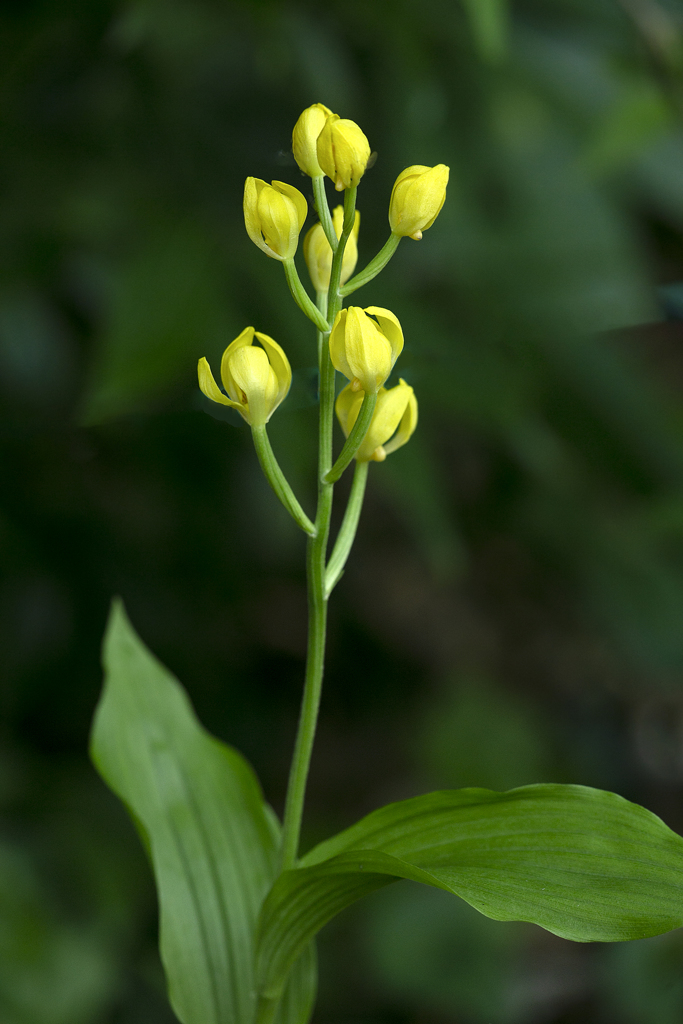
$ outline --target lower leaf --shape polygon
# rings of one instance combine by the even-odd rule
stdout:
[[[105,686],[94,720],[91,747],[94,762],[106,782],[126,804],[147,847],[157,883],[160,911],[160,945],[172,1006],[182,1024],[252,1024],[256,1004],[254,966],[254,932],[259,909],[275,874],[280,827],[265,803],[255,774],[238,752],[211,737],[198,723],[186,694],[171,674],[152,656],[134,632],[120,603],[113,605],[104,646]],[[278,1024],[305,1024],[310,1015],[315,992],[315,959],[305,942],[290,960],[293,967],[280,1010]]]
[[[485,915],[495,919],[533,922],[560,936],[579,941],[621,941],[660,934],[683,925],[683,840],[651,812],[612,793],[580,786],[533,785],[501,794],[479,789],[437,792],[386,806],[311,851],[295,869],[279,877],[263,906],[259,926],[257,977],[262,992],[277,991],[295,957],[325,923],[359,897],[400,878],[422,882],[457,894]]]

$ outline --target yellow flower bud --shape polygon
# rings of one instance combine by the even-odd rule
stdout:
[[[414,165],[401,172],[394,185],[390,202],[389,219],[391,230],[394,234],[403,237],[408,236],[416,240],[421,239],[422,233],[433,224],[445,201],[446,189],[449,178],[449,167],[440,163],[432,168],[421,165]]]
[[[330,177],[338,191],[357,186],[366,168],[370,155],[370,147],[366,136],[355,122],[340,118],[332,113],[327,119],[317,141],[317,155],[319,164],[324,173]]]
[[[320,103],[316,103],[304,110],[297,121],[293,131],[292,140],[294,157],[300,169],[311,177],[318,177],[324,174],[318,162],[317,149],[317,141],[327,119],[332,113],[327,107]]]
[[[290,365],[282,348],[270,337],[247,327],[224,351],[221,363],[221,377],[227,396],[218,388],[207,360],[203,357],[199,360],[198,369],[199,386],[203,393],[212,401],[235,408],[251,426],[260,426],[268,422],[273,412],[284,399],[290,388],[292,376]],[[255,335],[263,348],[253,345]]]
[[[270,257],[280,260],[292,259],[296,252],[299,234],[306,218],[308,207],[306,198],[295,187],[283,182],[273,181],[271,186],[261,179],[249,177],[245,181],[244,202],[244,213],[246,229],[252,241]]]
[[[407,442],[417,426],[418,415],[417,402],[412,388],[401,379],[398,385],[390,389],[381,388],[378,393],[377,402],[367,434],[355,457],[359,461],[383,461],[387,456]],[[338,395],[335,406],[338,419],[346,437],[348,437],[357,419],[364,397],[361,392],[354,392],[351,385],[347,385]]]
[[[360,308],[351,306],[337,314],[330,336],[330,356],[334,367],[349,379],[353,391],[362,390],[367,393],[377,392],[387,379],[404,344],[402,331],[398,319],[389,310],[377,307]]]
[[[333,253],[325,235],[321,224],[317,223],[306,234],[303,245],[304,256],[314,288],[318,292],[326,292],[329,286]],[[354,271],[358,257],[357,243],[359,230],[360,213],[356,210],[354,226],[347,240],[343,256],[340,283],[344,284]],[[332,219],[335,232],[338,240],[342,234],[344,211],[342,206],[336,206]]]

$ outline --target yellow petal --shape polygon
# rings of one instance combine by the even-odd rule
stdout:
[[[329,339],[330,357],[334,367],[351,381],[355,375],[349,366],[346,356],[345,337],[346,326],[348,314],[348,309],[342,309],[337,315]]]
[[[364,393],[361,391],[354,391],[349,383],[345,388],[340,391],[335,404],[335,410],[342,429],[347,438],[356,420],[364,398]]]
[[[268,336],[260,332],[256,332],[255,336],[264,348],[277,381],[277,392],[274,400],[267,412],[267,422],[272,413],[288,394],[291,385],[292,377],[291,367],[286,355],[280,345]]]
[[[224,351],[221,362],[221,378],[225,389],[233,400],[241,405],[244,403],[239,388],[232,375],[230,367],[230,361],[233,354],[238,348],[252,345],[254,334],[254,327],[246,327],[230,344]]]
[[[198,363],[198,381],[200,389],[206,397],[215,402],[235,408],[239,408],[239,404],[233,401],[222,393],[216,383],[206,357],[202,357]]]
[[[303,247],[304,257],[314,288],[317,292],[326,292],[329,286],[332,258],[332,250],[326,238],[321,224],[317,223],[309,230],[304,239]]]
[[[230,358],[230,368],[232,376],[239,389],[246,397],[246,408],[242,407],[241,411],[243,416],[251,425],[258,426],[262,425],[267,421],[269,413],[277,396],[278,386],[276,375],[269,362],[268,357],[263,348],[252,346],[241,346],[233,352]]]
[[[292,138],[293,152],[296,162],[302,171],[312,177],[316,177],[323,174],[318,162],[317,153],[317,141],[328,116],[332,116],[332,112],[327,107],[320,103],[316,103],[304,110],[295,124]]]
[[[369,428],[365,438],[356,456],[359,461],[382,461],[389,452],[389,447],[387,443],[399,426],[414,390],[402,381],[395,387],[387,390],[383,388],[378,394],[377,405]],[[384,449],[381,454],[375,451],[383,445]]]
[[[297,248],[299,231],[298,220],[298,211],[294,201],[273,186],[266,186],[260,193],[258,197],[257,213],[261,229],[266,243],[279,260],[293,258]]]
[[[348,238],[343,256],[340,283],[342,286],[351,277],[356,266],[358,258],[358,239],[360,220],[360,213],[357,209],[355,216],[354,225]],[[342,233],[343,223],[343,207],[340,206],[335,209],[335,214],[341,210],[341,215],[339,227],[337,227],[337,222],[333,221],[338,239]]]
[[[314,288],[318,292],[328,291],[333,254],[322,227],[319,222],[311,228],[305,237],[303,245],[304,256]],[[358,257],[357,241],[359,232],[360,212],[356,210],[354,225],[346,243],[342,264],[340,283],[344,284],[354,271]],[[332,214],[333,227],[338,240],[343,229],[343,206],[337,206]]]
[[[326,121],[317,141],[317,154],[320,167],[332,180],[338,190],[357,186],[366,168],[370,155],[370,148],[367,138],[355,122],[345,119],[341,119],[336,115],[331,115]]]
[[[364,310],[353,306],[348,309],[344,338],[346,360],[354,378],[359,379],[364,392],[376,392],[388,377],[392,367],[391,357],[392,351],[390,343],[377,326],[374,320],[367,316]]]
[[[449,178],[449,169],[446,165],[440,164],[430,168],[422,165],[415,165],[405,169],[397,178],[393,188],[390,202],[389,219],[392,232],[402,237],[407,236],[417,239],[422,238],[422,232],[433,224],[445,201],[446,189]]]
[[[297,189],[293,186],[287,183],[277,181],[273,181],[272,186],[290,199],[294,204],[297,212],[298,222],[298,232],[300,232],[306,219],[308,212],[308,203],[304,195]]]
[[[421,232],[431,227],[442,208],[445,202],[446,190],[449,178],[449,168],[445,165],[439,164],[427,171],[411,182],[407,190],[406,203],[408,210],[413,208],[419,211],[419,224],[414,230]]]
[[[365,312],[372,316],[378,321],[380,329],[389,342],[392,354],[391,359],[391,366],[393,366],[404,347],[404,338],[401,326],[399,320],[390,310],[380,307],[371,306],[366,308]]]
[[[260,217],[258,211],[258,204],[259,196],[264,187],[268,187],[265,181],[252,177],[248,177],[245,182],[243,206],[246,230],[251,240],[270,257],[279,258],[278,256],[263,239],[261,228]]]
[[[396,433],[393,438],[384,444],[384,449],[385,455],[391,454],[406,443],[415,431],[418,421],[418,409],[417,402],[412,388],[410,388],[410,396],[404,413],[401,419]],[[407,386],[401,378],[399,386]]]

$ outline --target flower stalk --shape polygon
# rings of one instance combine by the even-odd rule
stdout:
[[[316,537],[316,527],[304,512],[285,477],[276,459],[269,441],[265,424],[252,426],[252,436],[257,456],[263,472],[276,495],[300,528],[310,537]]]
[[[346,297],[374,279],[386,266],[396,251],[401,240],[401,237],[392,233],[387,241],[380,251],[366,267],[347,282],[341,289],[342,297]]]
[[[350,464],[361,446],[368,431],[377,402],[377,392],[365,393],[360,411],[351,431],[339,456],[334,465],[324,478],[326,483],[335,483]]]
[[[322,228],[333,253],[337,251],[338,241],[337,237],[333,224],[325,189],[325,176],[322,174],[312,178],[312,182],[315,206]]]
[[[282,261],[288,286],[295,302],[302,311],[314,324],[318,330],[324,333],[328,332],[329,326],[325,318],[307,293],[301,281],[293,258]]]
[[[327,599],[341,577],[355,538],[364,499],[368,473],[369,461],[357,461],[352,484],[343,520],[328,563],[325,579],[325,592]]]
[[[333,486],[323,480],[332,465],[332,456],[335,374],[329,354],[329,329],[323,333],[320,346],[319,375],[320,405],[319,409],[318,498],[315,526],[316,534],[308,540],[306,562],[308,614],[308,640],[305,679],[299,722],[289,779],[285,808],[280,866],[283,871],[296,866],[306,787],[317,723],[323,677],[327,614],[327,597],[325,583],[326,557],[332,507]],[[333,274],[337,260],[341,266],[347,236],[343,232],[333,262]],[[318,295],[322,316],[329,301],[329,293]]]
[[[390,209],[391,236],[383,248],[361,273],[348,280],[356,266],[359,216],[356,212],[357,187],[368,166],[370,145],[359,126],[336,115],[320,102],[304,110],[294,127],[293,154],[300,169],[311,178],[315,205],[320,223],[311,228],[304,239],[304,255],[316,295],[314,303],[300,280],[294,259],[309,205],[301,192],[287,183],[246,178],[243,207],[247,235],[266,255],[281,262],[293,300],[316,327],[319,377],[319,429],[317,503],[314,522],[306,515],[275,458],[265,426],[290,389],[292,373],[285,351],[271,338],[248,326],[224,351],[220,369],[221,390],[205,357],[198,364],[199,387],[210,400],[236,409],[250,426],[259,463],[275,494],[307,537],[306,564],[308,609],[308,640],[304,689],[286,797],[279,865],[280,872],[296,868],[305,795],[319,710],[324,668],[328,598],[341,576],[355,538],[364,497],[370,461],[380,461],[408,440],[417,423],[417,406],[412,389],[402,381],[393,390],[383,387],[404,345],[401,324],[390,310],[374,306],[342,310],[344,297],[371,281],[387,264],[405,233],[416,239],[430,226],[443,204],[448,168],[414,166],[401,173],[394,188]],[[327,558],[334,484],[355,457],[356,467],[344,517],[331,556]],[[271,1024],[277,1015],[281,989],[259,993],[255,1024]],[[335,462],[333,455],[333,429],[335,408],[347,440]],[[325,175],[344,196],[343,206],[330,213],[325,187]],[[335,402],[336,369],[350,381]]]
[[[409,440],[417,424],[417,403],[411,386],[401,379],[396,387],[384,387],[405,344],[400,322],[391,310],[376,306],[343,308],[344,298],[373,279],[386,266],[404,235],[419,240],[436,218],[444,202],[449,168],[412,165],[396,179],[389,207],[390,239],[364,270],[352,278],[357,262],[360,214],[356,212],[356,190],[371,162],[369,141],[357,123],[340,117],[320,102],[303,110],[292,131],[292,153],[301,171],[310,177],[319,220],[303,237],[303,253],[317,301],[312,300],[299,277],[294,258],[309,210],[306,197],[290,183],[247,177],[242,208],[248,237],[267,257],[281,262],[294,301],[316,328],[319,380],[319,421],[316,513],[313,521],[307,516],[285,477],[271,447],[266,426],[289,392],[293,376],[287,355],[278,342],[252,327],[246,327],[223,351],[218,381],[204,356],[197,363],[199,388],[210,401],[232,408],[250,425],[257,457],[270,487],[307,538],[306,557],[308,639],[303,693],[286,796],[278,869],[279,874],[297,868],[303,810],[320,705],[324,670],[328,600],[342,574],[356,535],[371,461],[380,462]],[[247,995],[256,997],[254,1024],[274,1024],[287,982],[287,964],[272,979],[258,974]],[[328,547],[335,482],[355,459],[355,471],[340,530],[328,560]],[[335,412],[346,440],[335,462],[332,448]],[[325,176],[345,198],[331,214],[325,186]],[[349,381],[335,400],[337,370]]]

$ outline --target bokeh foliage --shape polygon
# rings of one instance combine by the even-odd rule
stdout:
[[[302,542],[259,476],[247,431],[229,414],[214,418],[195,387],[197,356],[212,360],[250,322],[282,343],[295,367],[294,392],[272,420],[272,441],[304,501],[312,485],[315,380],[312,329],[290,302],[280,268],[251,246],[242,226],[241,191],[247,174],[289,181],[308,192],[289,153],[291,127],[303,107],[318,100],[361,123],[379,157],[359,192],[361,264],[384,244],[389,193],[396,173],[413,162],[451,165],[448,203],[421,243],[404,240],[389,269],[354,300],[395,309],[407,335],[401,370],[420,398],[421,426],[409,445],[373,471],[358,546],[334,602],[329,671],[308,812],[309,844],[386,801],[438,787],[568,781],[613,788],[683,828],[683,439],[680,406],[683,330],[660,321],[663,308],[680,316],[683,269],[683,6],[679,0],[441,0],[320,3],[271,0],[6,0],[0,13],[1,120],[0,379],[3,483],[0,508],[2,651],[0,782],[0,1016],[5,1024],[168,1024],[155,944],[155,909],[150,876],[131,827],[86,763],[86,736],[100,681],[99,646],[110,597],[119,592],[144,640],[185,683],[206,726],[245,752],[280,810],[300,687],[305,631]],[[619,947],[575,947],[535,929],[489,922],[402,883],[343,917],[322,936],[320,1020],[674,1024],[683,1014],[681,935]]]

